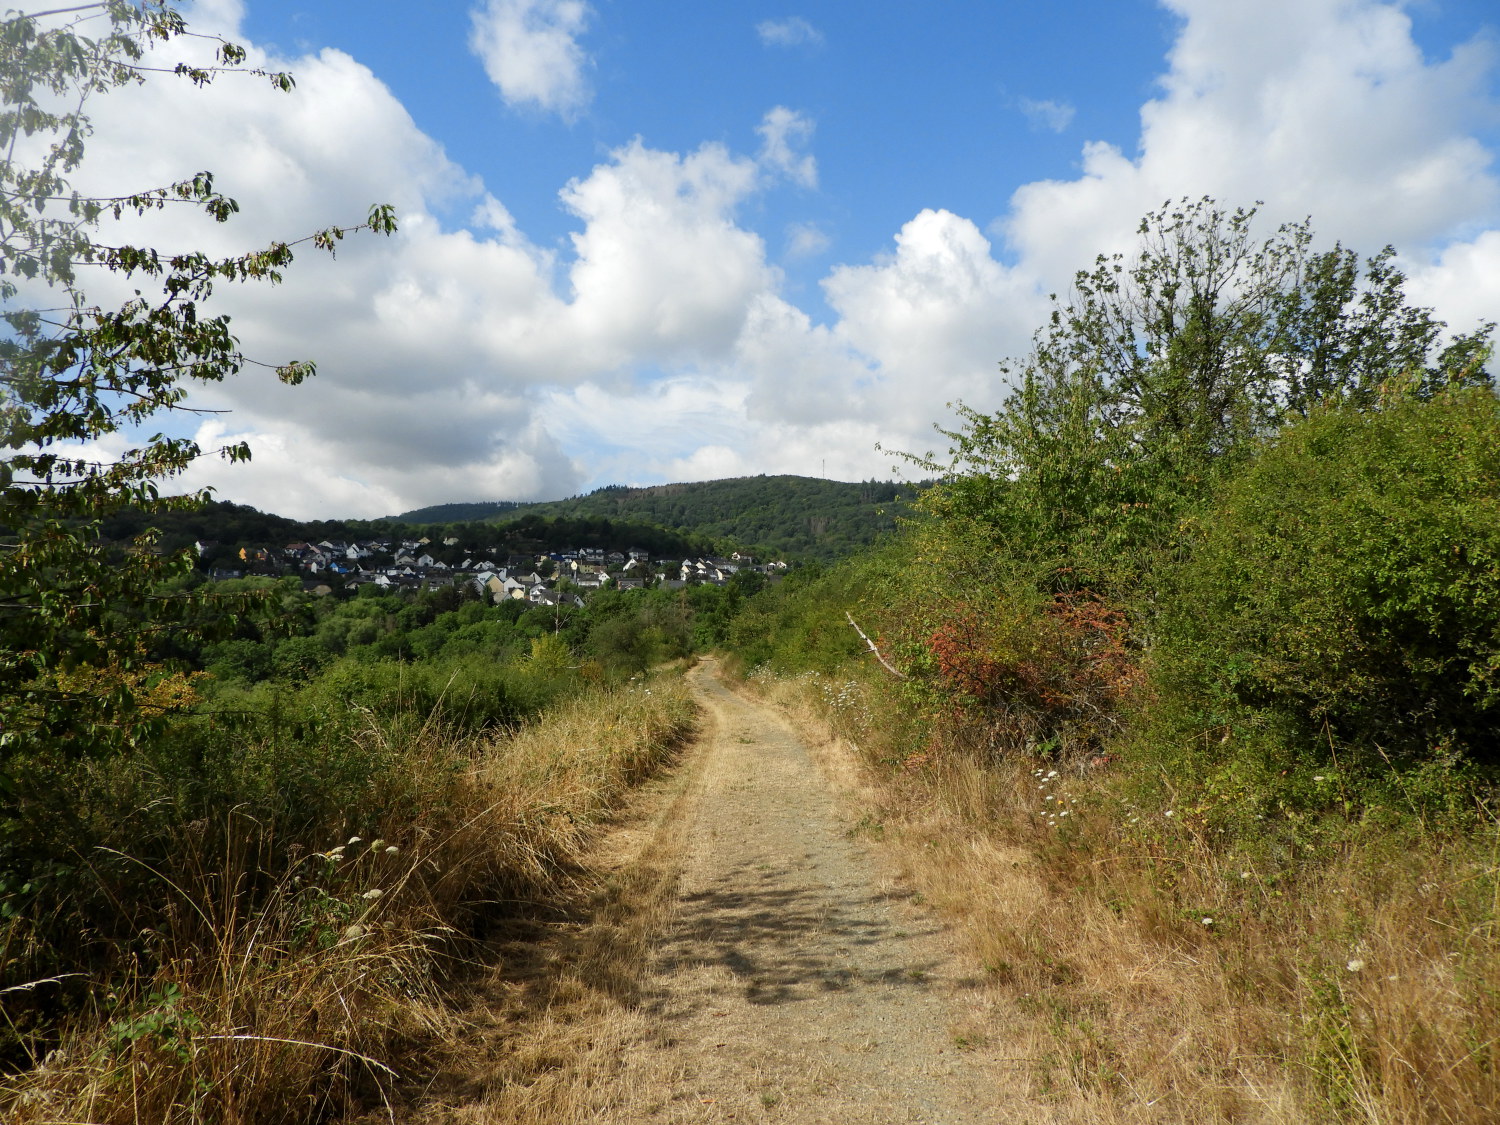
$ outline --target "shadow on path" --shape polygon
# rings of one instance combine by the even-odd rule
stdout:
[[[935,928],[899,929],[886,919],[885,897],[877,894],[852,895],[842,887],[839,894],[822,884],[788,881],[784,872],[757,870],[754,864],[742,864],[724,873],[707,888],[682,895],[678,919],[657,957],[656,971],[668,976],[696,965],[720,966],[729,971],[747,1001],[760,1006],[808,1001],[830,993],[895,988],[926,990],[936,962],[912,956],[911,940],[937,932]],[[710,998],[678,995],[657,995],[651,1007],[681,1019],[700,1009]]]

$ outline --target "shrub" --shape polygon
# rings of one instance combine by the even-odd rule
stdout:
[[[1261,763],[1294,776],[1299,766],[1333,764],[1364,774],[1447,756],[1490,767],[1500,763],[1500,407],[1490,388],[1468,388],[1424,398],[1389,396],[1377,411],[1327,410],[1284,432],[1221,495],[1205,521],[1196,551],[1166,582],[1153,665],[1157,735],[1167,727],[1194,732],[1200,746],[1237,752],[1251,742]]]

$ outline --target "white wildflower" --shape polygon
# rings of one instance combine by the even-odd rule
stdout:
[[[1350,973],[1355,973],[1359,972],[1365,968],[1366,963],[1363,959],[1355,958],[1347,962],[1346,968]]]
[[[361,897],[368,901],[374,901],[382,897],[384,891],[378,888],[373,888],[363,893]]]
[[[1205,916],[1200,919],[1203,926],[1212,926],[1214,923],[1214,919],[1209,916]]]
[[[352,924],[344,930],[342,935],[345,940],[355,940],[365,935],[366,931],[365,927],[358,924]]]
[[[384,854],[393,856],[399,854],[400,850],[398,846],[392,845],[386,847],[384,850]]]
[[[352,846],[362,842],[362,837],[356,836],[351,837],[347,842],[347,846]]]

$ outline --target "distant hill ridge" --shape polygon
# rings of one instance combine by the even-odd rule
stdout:
[[[775,555],[835,558],[864,546],[894,527],[894,517],[924,485],[874,481],[845,482],[791,475],[760,476],[637,487],[609,486],[569,499],[530,503],[507,501],[443,504],[408,511],[394,518],[412,524],[470,521],[509,522],[528,516],[576,519],[600,518],[646,524],[735,543]]]
[[[393,522],[416,524],[456,523],[490,521],[498,517],[516,514],[517,510],[528,506],[525,502],[507,501],[482,501],[478,502],[456,502],[433,505],[410,511],[401,515],[386,518]]]

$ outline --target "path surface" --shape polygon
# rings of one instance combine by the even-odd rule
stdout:
[[[655,1034],[627,1052],[609,1117],[620,1122],[721,1122],[957,1123],[1019,1120],[997,1104],[1006,1083],[985,1051],[967,1046],[980,1001],[969,968],[955,958],[936,923],[904,898],[856,835],[823,770],[776,712],[729,692],[706,663],[689,676],[708,714],[685,829],[677,899],[640,991]]]

